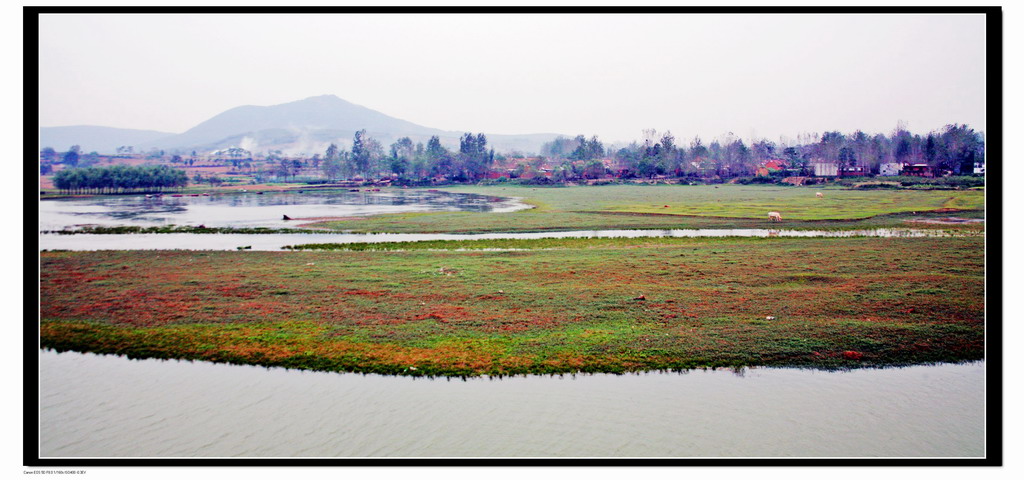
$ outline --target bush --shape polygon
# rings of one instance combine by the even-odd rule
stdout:
[[[773,184],[778,182],[778,180],[769,176],[757,176],[751,177],[741,178],[737,179],[737,183],[744,185],[759,184]]]

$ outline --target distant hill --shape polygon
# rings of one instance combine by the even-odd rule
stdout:
[[[40,148],[50,147],[60,152],[67,151],[72,145],[79,145],[83,153],[95,151],[101,153],[115,153],[117,148],[121,146],[136,146],[144,143],[156,141],[161,138],[173,136],[173,133],[145,130],[127,129],[97,126],[64,126],[60,127],[40,127]]]
[[[356,130],[366,129],[369,136],[375,138],[386,148],[397,139],[408,136],[415,142],[426,142],[432,136],[438,136],[445,145],[457,148],[460,136],[465,132],[443,130],[417,125],[347,101],[332,95],[325,95],[273,106],[242,106],[230,109],[209,119],[181,134],[155,139],[138,145],[145,150],[151,148],[187,151],[211,151],[237,146],[253,151],[281,150],[290,153],[310,154],[323,152],[331,142],[348,147]],[[539,151],[542,144],[555,138],[558,134],[501,135],[484,132],[488,138],[490,146],[500,152],[515,150],[526,153]]]

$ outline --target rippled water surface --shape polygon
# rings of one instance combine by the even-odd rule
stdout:
[[[742,375],[727,371],[625,375],[536,376],[495,379],[450,380],[325,373],[177,361],[129,360],[121,357],[42,351],[40,355],[40,454],[44,457],[267,457],[376,457],[380,456],[459,457],[974,457],[984,456],[984,363],[838,372],[785,369],[748,369]]]

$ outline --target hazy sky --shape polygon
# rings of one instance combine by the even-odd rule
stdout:
[[[440,129],[495,133],[553,133],[597,135],[606,142],[640,139],[642,129],[670,130],[684,142],[697,135],[709,140],[730,131],[743,138],[788,136],[825,130],[890,132],[900,119],[919,134],[956,122],[985,130],[985,29],[982,15],[468,15],[43,15],[40,21],[40,126],[97,125],[179,133],[227,109],[241,105],[273,105],[327,93],[405,120]]]

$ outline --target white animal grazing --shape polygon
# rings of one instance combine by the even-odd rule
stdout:
[[[819,192],[817,192],[816,195],[817,198],[822,198],[824,197],[823,193]]]
[[[773,212],[768,212],[768,216],[770,221],[775,222],[781,222],[782,220],[781,214],[778,212],[771,211]]]

